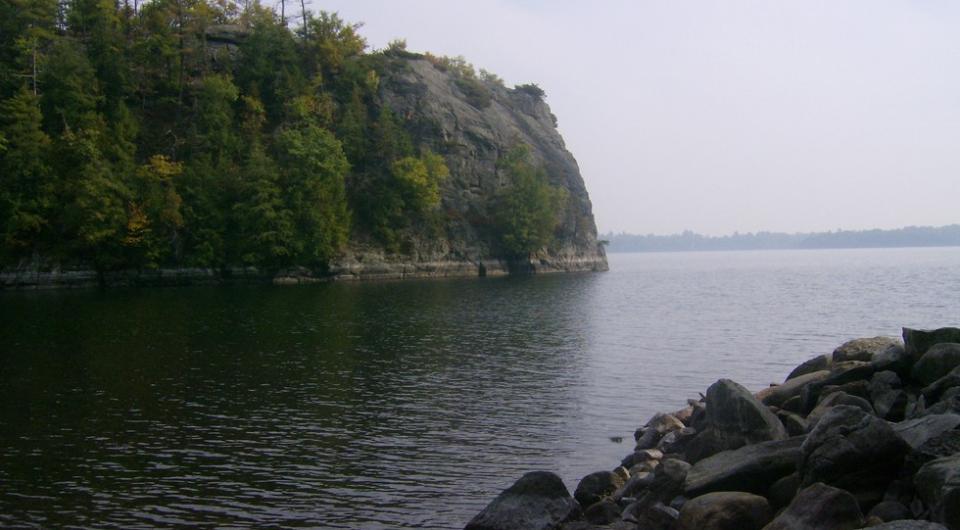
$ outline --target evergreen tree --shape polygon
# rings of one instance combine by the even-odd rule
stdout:
[[[51,214],[56,204],[55,190],[51,169],[47,162],[50,148],[50,139],[42,129],[42,116],[39,105],[39,99],[24,86],[18,94],[0,103],[0,134],[4,139],[3,148],[0,152],[0,259],[21,256],[39,250],[43,237],[49,229]]]

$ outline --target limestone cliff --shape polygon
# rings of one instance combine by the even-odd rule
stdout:
[[[445,214],[445,237],[415,237],[408,253],[391,255],[374,243],[353,242],[341,258],[333,264],[332,271],[338,278],[489,275],[517,272],[597,271],[607,269],[606,256],[598,241],[591,203],[577,164],[556,128],[556,119],[543,99],[533,91],[507,88],[499,83],[475,79],[468,85],[456,75],[419,56],[409,54],[404,58],[394,58],[391,67],[385,70],[380,85],[380,99],[400,117],[416,143],[444,156],[451,174],[441,188],[442,204]],[[545,170],[551,184],[567,190],[569,197],[554,243],[523,260],[507,260],[498,249],[490,228],[491,210],[496,195],[508,182],[498,164],[500,158],[520,143],[528,146],[535,161]],[[476,89],[484,93],[477,98]]]

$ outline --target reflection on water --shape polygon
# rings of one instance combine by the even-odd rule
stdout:
[[[198,524],[257,527],[267,525],[365,528],[460,527],[499,491],[529,469],[558,471],[572,488],[583,474],[614,465],[630,448],[630,432],[655,411],[676,408],[722,375],[756,388],[783,377],[792,365],[854,336],[899,333],[899,326],[950,325],[960,309],[960,249],[899,250],[613,255],[610,273],[524,278],[325,285],[291,288],[247,286],[116,291],[13,292],[0,295],[0,526],[131,528]],[[624,444],[610,443],[610,436],[624,436]]]

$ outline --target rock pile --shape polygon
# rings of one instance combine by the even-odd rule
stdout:
[[[960,530],[960,327],[931,330],[903,329],[903,341],[883,337],[849,340],[831,354],[815,357],[795,368],[783,383],[752,393],[733,381],[721,379],[708,388],[705,397],[676,412],[657,414],[635,432],[636,448],[614,471],[598,471],[583,478],[572,497],[558,476],[547,472],[529,473],[502,493],[466,526],[467,530],[557,529],[564,530],[722,530],[889,529]]]

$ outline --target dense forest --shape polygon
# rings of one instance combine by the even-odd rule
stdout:
[[[856,248],[915,247],[960,246],[960,224],[940,227],[908,227],[891,230],[841,230],[817,233],[789,233],[763,232],[715,236],[706,236],[689,231],[673,235],[659,235],[607,234],[600,236],[607,241],[609,250],[613,252],[660,252],[683,251],[738,250]]]
[[[405,236],[410,233],[443,235],[444,221],[440,190],[449,172],[442,154],[422,144],[377,94],[382,75],[412,55],[401,40],[372,53],[357,28],[334,14],[292,10],[288,0],[283,15],[255,1],[199,0],[0,0],[0,267],[36,260],[108,270],[173,266],[211,267],[254,266],[269,271],[296,264],[321,270],[349,241],[368,240],[392,252],[403,252]],[[495,228],[497,250],[505,256],[521,256],[549,243],[565,191],[550,185],[520,144],[502,163],[512,181],[488,223]],[[424,55],[438,67],[455,71],[462,90],[478,105],[484,105],[484,84],[503,82],[465,61]],[[517,87],[541,98],[545,95],[535,85]]]

